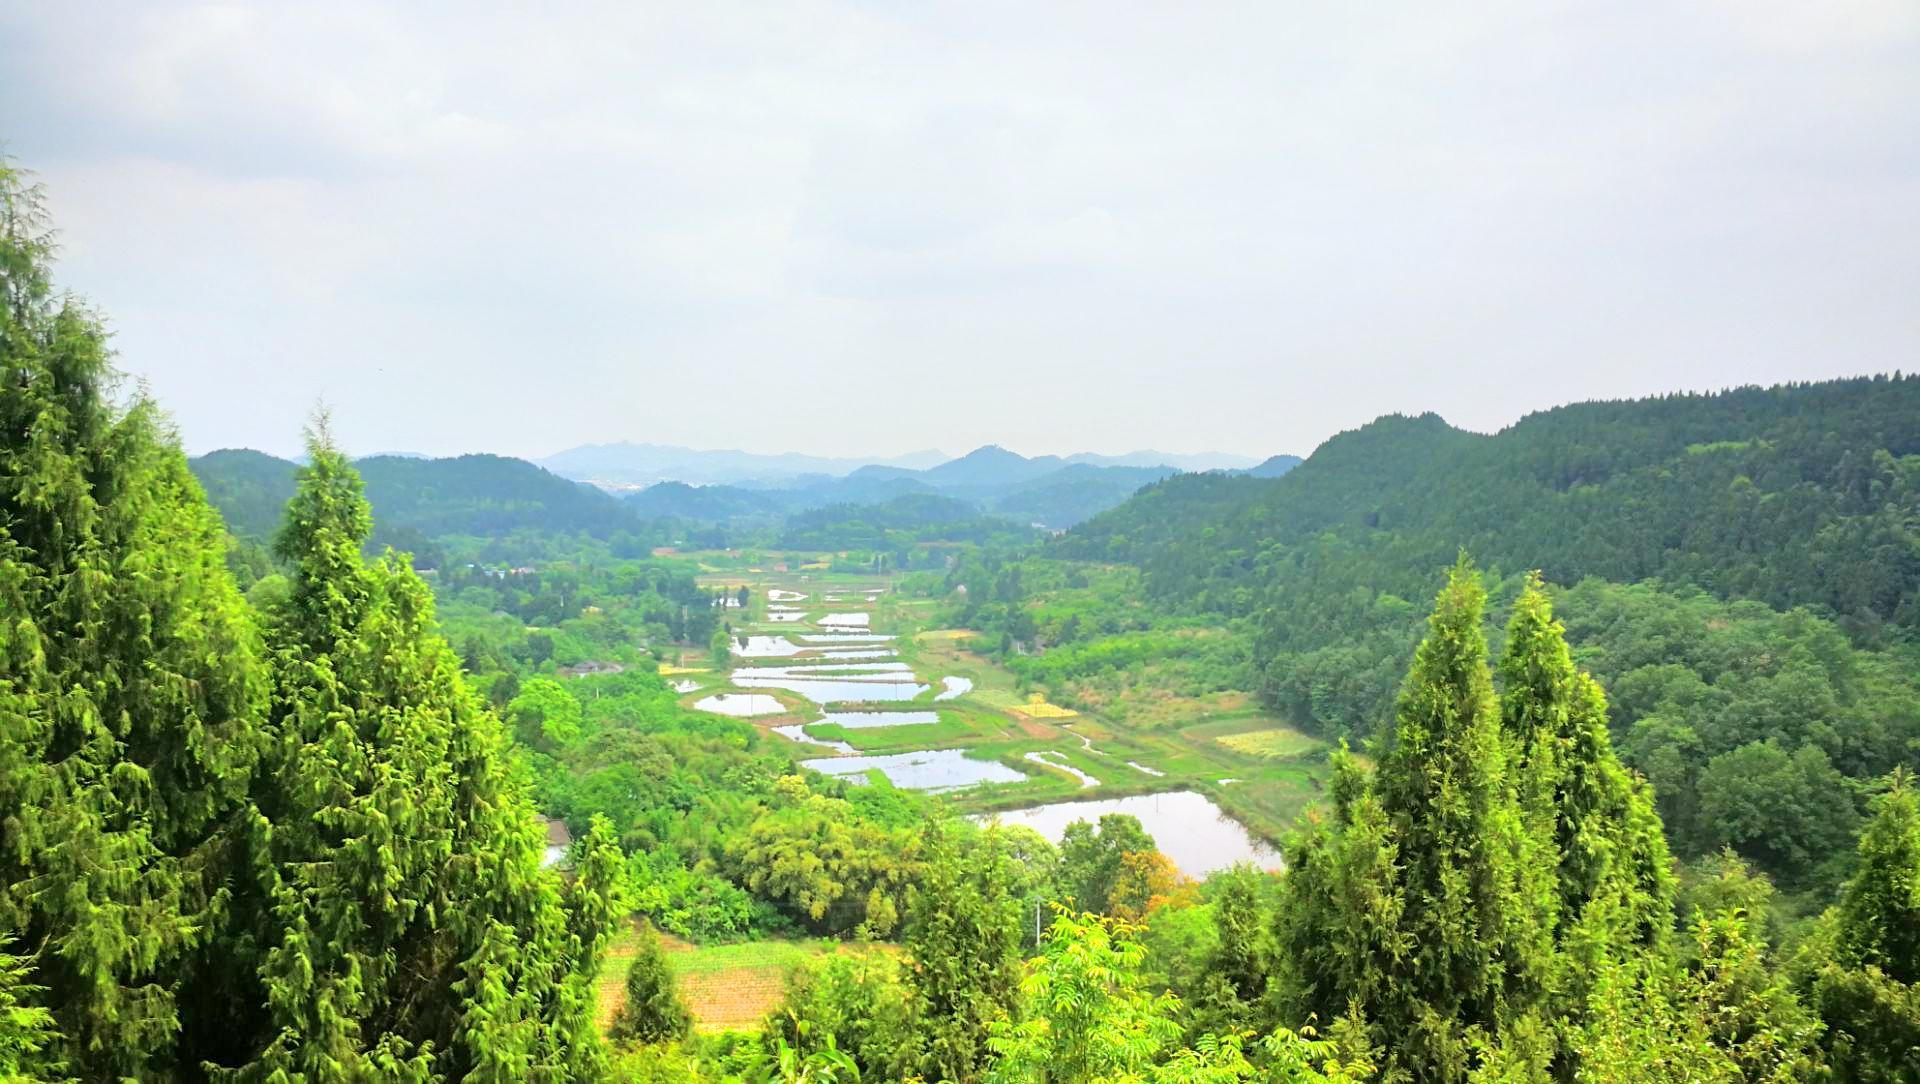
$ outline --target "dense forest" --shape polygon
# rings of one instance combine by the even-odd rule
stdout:
[[[823,508],[785,523],[798,562],[902,570],[914,606],[965,625],[1024,684],[1113,701],[1115,718],[1151,731],[1168,697],[1244,688],[1338,744],[1322,798],[1284,842],[1285,873],[1240,866],[1189,882],[1129,815],[1072,824],[1061,837],[954,816],[941,797],[810,773],[751,723],[683,707],[670,681],[690,654],[725,660],[749,591],[702,586],[696,560],[654,554],[616,501],[494,458],[350,460],[317,416],[300,466],[234,458],[198,481],[164,412],[116,373],[99,316],[54,288],[42,199],[18,171],[0,167],[0,1013],[0,1080],[1223,1082],[1920,1080],[1920,707],[1914,653],[1919,392],[1902,377],[1565,408],[1483,438],[1425,419],[1389,419],[1334,441],[1282,477],[1178,475],[1048,543],[942,495]],[[666,944],[777,936],[844,946],[806,959],[757,1031],[695,1032]],[[544,856],[542,813],[571,830],[562,862]],[[601,1006],[598,979],[618,959],[623,997]]]
[[[1566,407],[1532,416],[1491,437],[1454,430],[1436,417],[1389,417],[1333,439],[1278,480],[1216,474],[1174,476],[1030,556],[982,554],[946,581],[973,588],[956,619],[1001,635],[1016,667],[1072,699],[1109,697],[1144,665],[1158,684],[1254,689],[1275,709],[1316,734],[1390,746],[1392,708],[1420,632],[1420,600],[1438,587],[1434,575],[1464,549],[1488,565],[1494,591],[1488,630],[1495,639],[1529,568],[1542,570],[1546,590],[1565,611],[1577,660],[1616,691],[1609,726],[1628,763],[1654,780],[1679,853],[1696,858],[1729,846],[1792,886],[1833,887],[1872,782],[1920,754],[1920,379],[1898,376]],[[1137,585],[1138,600],[1071,588],[1117,578]]]

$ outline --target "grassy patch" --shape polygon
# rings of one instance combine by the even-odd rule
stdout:
[[[847,945],[825,940],[765,940],[726,945],[697,946],[670,938],[662,938],[679,986],[700,1031],[757,1030],[763,1017],[782,1001],[787,975],[801,963],[829,952],[888,951],[884,948]],[[604,1030],[624,999],[624,981],[635,951],[637,935],[630,930],[615,938],[595,983],[598,1021]]]
[[[1290,727],[1278,727],[1220,736],[1214,739],[1218,744],[1239,753],[1264,759],[1291,759],[1319,754],[1328,746],[1325,742]]]
[[[913,749],[933,748],[944,744],[976,737],[978,731],[961,720],[943,718],[939,723],[912,724],[884,727],[848,728],[834,723],[816,723],[805,726],[804,731],[810,736],[826,741],[842,741],[862,751],[902,748]]]

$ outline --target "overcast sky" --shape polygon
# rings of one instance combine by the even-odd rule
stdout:
[[[1298,451],[1384,412],[1436,410],[1457,425],[1488,430],[1561,402],[1920,367],[1920,11],[1912,0],[1413,4],[697,3],[78,3],[0,4],[0,141],[46,184],[65,248],[57,277],[106,311],[126,369],[150,382],[195,452],[228,445],[289,452],[312,405],[323,396],[349,449],[542,455],[577,443],[623,440],[851,455],[1000,443],[1021,451]]]

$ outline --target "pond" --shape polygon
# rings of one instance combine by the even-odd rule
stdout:
[[[947,676],[942,678],[943,691],[936,695],[934,699],[940,701],[955,699],[971,691],[974,685],[971,679],[959,676]]]
[[[784,713],[787,709],[774,697],[764,694],[720,693],[703,699],[695,703],[694,707],[699,710],[737,717],[748,717]]]
[[[886,755],[841,757],[802,761],[803,767],[858,783],[866,783],[868,770],[880,770],[895,787],[935,792],[959,789],[986,783],[1018,783],[1028,778],[1023,774],[996,761],[968,759],[962,750],[947,749]]]
[[[836,724],[848,729],[882,728],[891,726],[932,724],[941,721],[937,711],[856,711],[825,714],[819,722]]]
[[[1136,816],[1161,850],[1184,874],[1197,879],[1245,860],[1266,869],[1281,869],[1281,855],[1223,812],[1207,797],[1191,790],[1115,799],[1063,802],[995,814],[1003,824],[1024,824],[1057,843],[1068,825],[1077,820],[1096,822],[1102,814],[1121,813]]]
[[[929,690],[930,686],[919,683],[908,674],[899,679],[886,679],[884,675],[875,675],[874,679],[860,680],[856,678],[830,679],[812,679],[800,677],[761,677],[748,670],[741,670],[732,675],[732,683],[744,688],[776,688],[788,690],[819,704],[834,702],[903,701],[912,700]]]

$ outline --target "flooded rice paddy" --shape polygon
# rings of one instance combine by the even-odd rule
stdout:
[[[884,755],[825,758],[803,761],[802,767],[857,783],[867,782],[867,772],[878,770],[896,787],[933,792],[956,790],[987,783],[1013,783],[1025,780],[1024,774],[997,762],[971,759],[961,750],[948,749]]]
[[[700,700],[694,705],[695,709],[736,717],[750,717],[782,713],[787,710],[775,697],[765,694],[739,693],[719,693]]]

